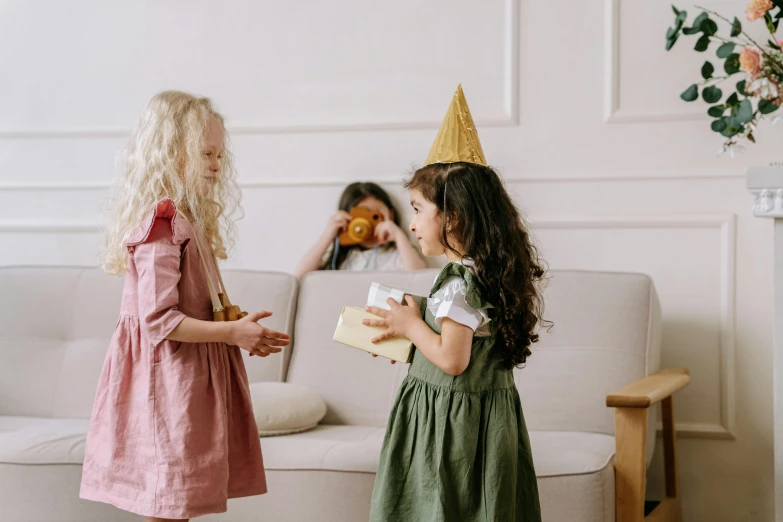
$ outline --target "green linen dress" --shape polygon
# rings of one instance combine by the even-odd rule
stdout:
[[[445,286],[457,287],[463,301],[469,308],[482,311],[491,320],[484,328],[486,336],[474,336],[470,364],[460,376],[451,376],[440,370],[418,351],[414,353],[408,375],[402,383],[390,415],[373,492],[370,522],[541,522],[541,517],[537,485],[529,439],[512,371],[503,366],[502,347],[496,345],[495,309],[479,295],[471,270],[458,263],[450,263],[439,274],[430,293],[433,303],[443,299]],[[423,319],[437,334],[441,332],[435,313],[427,307]]]

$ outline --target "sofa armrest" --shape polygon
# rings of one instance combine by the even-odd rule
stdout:
[[[687,369],[665,369],[637,381],[607,396],[606,405],[615,409],[615,433],[616,441],[615,464],[616,522],[682,522],[676,461],[676,435],[673,408],[673,394],[689,384],[690,376]],[[648,517],[644,517],[644,505],[646,486],[646,464],[648,407],[662,401],[664,464],[666,483],[666,498]]]
[[[606,397],[606,403],[608,407],[642,408],[646,408],[672,395],[689,384],[690,378],[688,370],[683,368],[673,368],[662,370],[632,383]]]

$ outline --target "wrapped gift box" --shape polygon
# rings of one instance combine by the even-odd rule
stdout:
[[[367,326],[362,323],[363,319],[379,319],[379,317],[368,312],[362,307],[348,307],[343,308],[333,337],[333,341],[399,362],[408,363],[412,356],[413,346],[410,340],[402,338],[389,339],[375,344],[370,341],[385,331],[385,327],[377,327]]]

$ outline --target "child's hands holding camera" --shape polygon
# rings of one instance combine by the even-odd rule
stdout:
[[[376,225],[374,232],[375,238],[379,245],[383,245],[392,242],[398,243],[407,238],[405,232],[392,220],[386,220]]]
[[[346,231],[349,223],[353,217],[348,212],[341,210],[337,210],[330,218],[323,233],[323,237],[331,241],[341,233]]]

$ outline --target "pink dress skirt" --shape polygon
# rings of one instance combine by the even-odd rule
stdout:
[[[87,440],[80,496],[85,499],[109,503],[121,509],[144,516],[178,519],[223,512],[227,510],[227,499],[262,494],[267,491],[259,436],[253,413],[244,363],[239,347],[217,343],[183,343],[164,339],[186,317],[211,321],[212,309],[205,273],[194,242],[199,231],[178,215],[172,200],[163,200],[127,243],[130,255],[119,318],[98,384]],[[206,259],[210,277],[218,281],[213,261]],[[199,234],[202,248],[207,245]]]

